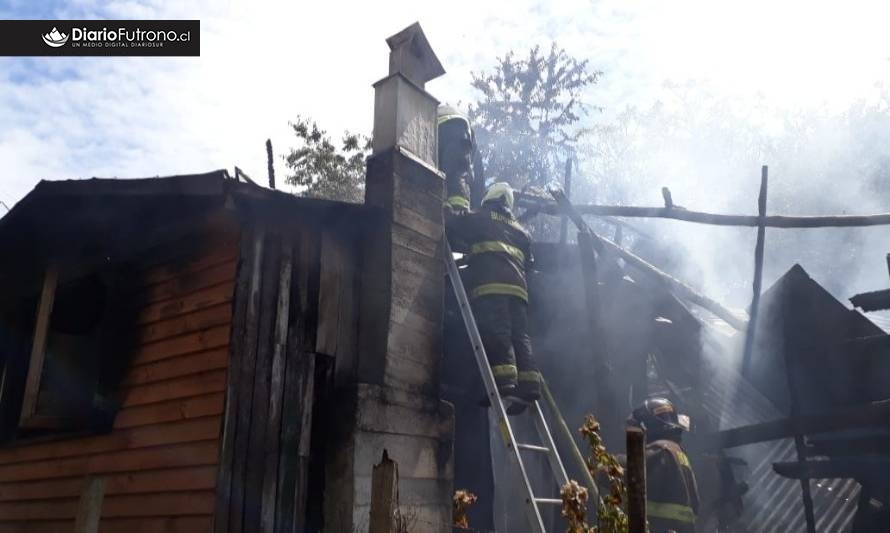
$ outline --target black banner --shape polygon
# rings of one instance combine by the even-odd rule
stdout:
[[[0,20],[0,56],[200,56],[200,20]]]

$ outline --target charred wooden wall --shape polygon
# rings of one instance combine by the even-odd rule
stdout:
[[[143,180],[103,180],[67,184],[62,191],[78,195],[78,203],[49,191],[35,195],[0,232],[0,238],[14,243],[16,258],[0,257],[0,296],[9,300],[12,287],[35,285],[47,261],[61,259],[86,272],[111,258],[125,265],[138,287],[116,292],[130,308],[135,334],[126,329],[127,348],[113,351],[110,387],[99,391],[104,408],[106,392],[113,390],[121,406],[102,419],[102,429],[50,430],[37,438],[10,422],[12,444],[0,449],[0,531],[73,531],[81,509],[100,510],[99,531],[318,531],[323,527],[324,486],[332,455],[329,421],[334,383],[353,389],[359,368],[358,343],[362,237],[380,219],[363,206],[303,198],[230,181],[222,172],[209,175]],[[5,404],[10,420],[20,411]],[[58,213],[48,224],[46,211]]]
[[[320,530],[323,526],[323,486],[326,452],[328,399],[336,371],[340,379],[349,379],[355,362],[357,317],[355,301],[357,247],[352,233],[335,221],[308,220],[280,225],[256,220],[243,236],[234,310],[230,378],[228,384],[214,530],[227,532]]]
[[[99,531],[209,531],[212,525],[228,367],[232,303],[239,252],[237,229],[216,227],[191,235],[183,242],[161,246],[144,255],[138,289],[132,300],[139,303],[137,346],[119,390],[120,407],[110,433],[40,442],[22,442],[0,451],[0,531],[74,531],[77,514],[89,501],[83,492],[98,480],[104,486]]]

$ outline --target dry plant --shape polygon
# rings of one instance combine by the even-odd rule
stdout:
[[[587,489],[573,480],[561,488],[561,495],[563,502],[562,514],[570,524],[566,533],[628,533],[628,520],[625,508],[627,496],[624,469],[614,455],[608,453],[603,443],[600,433],[600,425],[592,415],[588,415],[580,431],[588,443],[592,454],[586,460],[587,468],[593,478],[605,476],[609,484],[609,493],[600,499],[597,509],[598,526],[590,526],[586,521]]]
[[[568,480],[570,481],[561,488],[560,495],[563,501],[562,512],[562,516],[566,518],[568,524],[567,533],[588,533],[594,531],[586,522],[588,494],[588,489],[573,480]]]
[[[464,489],[455,491],[453,498],[452,514],[453,526],[466,529],[469,528],[468,518],[466,513],[469,507],[476,503],[477,499],[476,495],[469,491]]]

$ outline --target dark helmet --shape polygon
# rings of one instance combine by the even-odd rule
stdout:
[[[689,427],[688,417],[679,414],[671,401],[662,397],[648,398],[640,407],[633,411],[629,421],[643,428],[650,438],[656,438],[660,436],[688,431]]]
[[[438,140],[440,165],[451,163],[453,159],[460,159],[472,154],[476,147],[476,140],[468,117],[458,109],[446,104],[440,104],[437,111]]]

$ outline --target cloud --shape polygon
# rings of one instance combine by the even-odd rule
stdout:
[[[471,72],[491,67],[497,55],[555,41],[607,73],[600,85],[591,91],[590,102],[607,107],[607,114],[594,120],[606,120],[629,104],[646,105],[659,96],[664,79],[708,78],[717,91],[749,94],[762,91],[777,102],[851,100],[882,76],[888,54],[880,21],[887,19],[861,2],[841,13],[800,3],[778,8],[762,0],[730,12],[704,1],[670,2],[602,0],[451,2],[446,6],[403,0],[381,3],[291,2],[267,0],[231,2],[100,1],[80,0],[73,2],[10,2],[5,13],[15,18],[199,18],[201,25],[201,58],[0,58],[0,153],[13,155],[15,175],[0,179],[0,199],[15,203],[40,179],[103,176],[133,177],[189,172],[238,165],[259,179],[265,172],[265,138],[271,138],[277,154],[283,154],[293,141],[286,122],[299,114],[311,116],[335,135],[346,129],[368,133],[372,127],[373,82],[387,74],[385,37],[419,19],[449,73],[427,87],[438,98],[452,102],[471,100]],[[284,175],[282,161],[276,160],[277,174]]]

